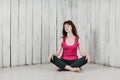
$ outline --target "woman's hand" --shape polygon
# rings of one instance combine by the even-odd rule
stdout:
[[[50,63],[52,58],[53,61],[53,56],[58,56],[58,54],[54,53],[55,54],[51,54],[48,58],[48,62]]]
[[[62,46],[61,45],[63,41],[63,38],[61,37],[58,43],[58,48],[56,52],[57,53],[51,54],[48,58],[48,62],[52,62],[50,60],[52,59],[53,61],[53,55],[57,57],[58,55],[59,57],[59,53],[60,54],[62,50]]]
[[[86,56],[87,63],[90,63],[90,57],[87,53]]]
[[[53,58],[54,54],[52,54],[48,57],[48,61],[50,64],[52,58],[53,61]]]

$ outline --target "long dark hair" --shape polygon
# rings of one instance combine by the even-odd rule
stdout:
[[[72,29],[72,31],[73,35],[78,37],[79,38],[78,34],[77,33],[76,27],[75,26],[71,20],[67,20],[69,21],[65,21],[63,24],[63,28],[62,31],[63,37],[64,39],[67,35],[67,31],[66,33],[64,26],[66,24],[71,25]]]

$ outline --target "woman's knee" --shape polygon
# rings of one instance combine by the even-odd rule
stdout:
[[[87,60],[86,56],[81,57],[83,58],[86,63],[87,63]]]

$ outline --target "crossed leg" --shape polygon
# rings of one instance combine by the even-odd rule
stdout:
[[[78,68],[79,68],[87,63],[87,59],[86,61],[85,56],[75,61],[73,64],[69,65],[68,65],[60,59],[55,56],[53,56],[53,60],[51,59],[50,61],[55,65],[61,69],[59,70],[64,70],[62,71],[66,70],[69,71],[67,70],[75,71],[79,71]]]
[[[88,61],[84,58],[87,56],[82,56],[84,57],[79,58],[77,61],[70,65],[72,67],[79,67],[79,68],[86,64],[87,62]]]

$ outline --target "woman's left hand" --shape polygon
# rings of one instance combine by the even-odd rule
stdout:
[[[87,53],[86,56],[87,63],[90,63],[90,57]]]

